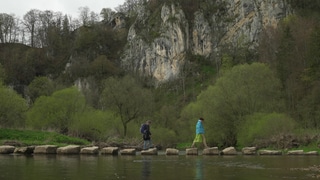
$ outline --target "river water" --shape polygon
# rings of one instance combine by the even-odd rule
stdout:
[[[172,156],[161,155],[153,156],[141,156],[143,155],[129,156],[81,155],[33,155],[29,156],[21,155],[0,155],[0,179],[3,180],[88,180],[114,180],[118,179],[135,180],[233,180],[272,180],[314,179],[320,172],[302,169],[316,166],[319,167],[320,163],[320,156],[290,156],[286,155],[278,156],[261,156],[257,155],[253,156],[235,155],[237,156],[188,156],[184,155]]]

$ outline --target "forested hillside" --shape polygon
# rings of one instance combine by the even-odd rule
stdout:
[[[0,128],[34,129],[55,132],[100,142],[140,138],[139,126],[146,120],[152,119],[152,136],[154,143],[164,146],[172,146],[178,143],[192,142],[196,120],[202,116],[205,120],[206,135],[210,146],[247,146],[289,148],[296,146],[317,145],[319,140],[320,112],[320,0],[295,0],[279,1],[282,10],[276,26],[256,26],[257,34],[250,31],[248,37],[236,31],[245,29],[229,27],[233,22],[237,27],[250,19],[261,7],[253,2],[246,4],[233,4],[232,7],[243,7],[248,12],[242,20],[236,15],[230,17],[226,15],[231,5],[225,1],[189,0],[127,0],[124,4],[118,7],[117,12],[101,6],[101,14],[92,13],[87,7],[82,7],[78,18],[72,18],[57,12],[32,9],[21,19],[0,12]],[[202,39],[196,34],[203,30],[207,36]],[[201,29],[203,24],[213,31]],[[219,20],[212,18],[219,16],[225,17]],[[197,27],[199,31],[195,31],[190,27]],[[183,32],[179,31],[182,27],[186,27]],[[246,38],[255,40],[246,42]],[[172,47],[170,43],[178,45]],[[232,31],[223,32],[227,29]]]

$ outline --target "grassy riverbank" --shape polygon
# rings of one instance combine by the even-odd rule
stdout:
[[[48,144],[52,145],[63,146],[71,144],[82,145],[88,145],[92,143],[86,140],[67,136],[59,134],[60,133],[50,132],[38,131],[24,130],[2,129],[0,127],[0,145],[7,144],[14,144],[23,146],[36,145],[43,145]]]

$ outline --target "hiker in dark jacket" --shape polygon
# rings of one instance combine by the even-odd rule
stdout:
[[[143,150],[145,150],[149,149],[152,145],[151,137],[150,126],[151,122],[149,119],[144,125],[143,123],[142,130],[144,143],[143,146]]]

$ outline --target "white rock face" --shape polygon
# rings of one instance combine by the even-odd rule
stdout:
[[[185,13],[181,7],[170,4],[163,5],[157,19],[153,13],[142,8],[136,20],[129,30],[126,48],[121,60],[122,67],[128,70],[133,71],[143,76],[153,78],[157,84],[179,78],[183,67],[186,61],[186,54],[189,50],[193,54],[213,59],[218,55],[221,47],[226,44],[238,45],[239,41],[251,44],[250,48],[255,48],[259,43],[259,36],[263,29],[270,27],[276,27],[279,21],[291,13],[291,9],[285,0],[272,0],[268,1],[260,0],[219,0],[214,3],[208,2],[208,6],[220,7],[213,11],[205,12],[200,9],[193,14],[192,26],[185,16]],[[151,17],[159,21],[154,20],[152,23],[146,21]],[[148,39],[141,37],[145,34],[149,34]],[[155,32],[155,25],[160,27]]]

